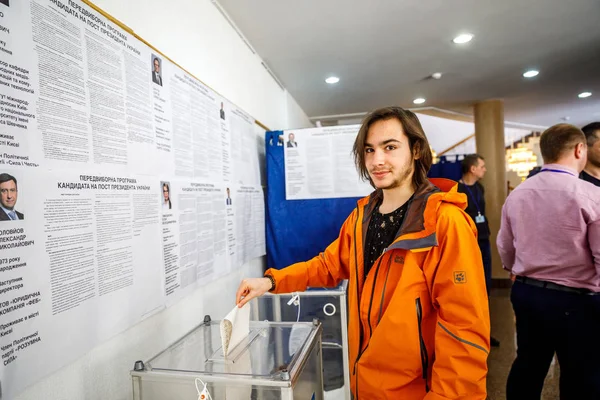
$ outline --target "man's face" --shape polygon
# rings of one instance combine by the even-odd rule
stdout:
[[[596,138],[597,138],[595,142],[592,146],[588,146],[587,162],[593,166],[597,168],[600,168],[600,131],[596,131],[595,134]]]
[[[169,200],[169,191],[168,187],[164,186],[163,187],[163,195],[165,202]]]
[[[478,159],[478,161],[477,165],[471,167],[471,173],[478,179],[482,179],[484,176],[487,170],[486,171],[485,161],[482,159]]]
[[[157,73],[161,72],[160,71],[160,65],[158,60],[156,58],[154,61],[154,71]]]
[[[414,159],[410,147],[409,140],[404,132],[403,127],[399,120],[394,118],[392,119],[378,121],[372,124],[368,132],[365,144],[365,163],[371,179],[376,188],[381,189],[392,189],[400,186],[406,182],[411,181],[414,171]]]
[[[295,140],[295,135],[292,133],[290,133],[289,136],[289,141],[294,142]]]
[[[18,196],[17,186],[15,182],[11,180],[11,181],[0,183],[0,203],[4,208],[12,210],[17,202],[17,194]]]

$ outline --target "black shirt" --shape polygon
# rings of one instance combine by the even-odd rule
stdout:
[[[485,215],[485,199],[483,186],[478,182],[471,186],[461,183],[458,184],[458,192],[464,193],[467,195],[468,203],[467,207],[465,211],[472,219],[475,223],[476,222],[476,218],[479,213],[485,217],[485,221],[481,223],[476,223],[478,233],[478,239],[489,239],[490,231],[487,217]]]
[[[364,268],[366,277],[377,259],[394,240],[402,224],[408,207],[409,200],[399,208],[387,214],[381,214],[379,211],[380,202],[375,208],[370,220],[365,241],[364,256],[365,263]]]
[[[600,179],[598,179],[584,171],[582,171],[579,176],[580,178],[581,179],[591,183],[595,185],[600,187]]]

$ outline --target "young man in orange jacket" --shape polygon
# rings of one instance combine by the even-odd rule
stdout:
[[[309,261],[298,263],[281,270],[267,270],[264,278],[243,279],[236,296],[237,302],[240,307],[253,298],[270,291],[284,293],[304,290],[308,287],[335,286],[343,279],[348,279],[349,325],[348,329],[351,369],[351,389],[355,400],[395,399],[414,400],[485,400],[490,331],[488,303],[481,254],[478,246],[476,229],[472,221],[464,212],[467,202],[465,195],[457,192],[456,183],[446,180],[427,180],[426,175],[432,163],[432,154],[427,140],[416,114],[398,107],[388,107],[371,112],[365,119],[355,142],[353,150],[357,167],[362,177],[369,180],[376,190],[369,196],[358,201],[357,207],[342,226],[339,237],[321,254]]]

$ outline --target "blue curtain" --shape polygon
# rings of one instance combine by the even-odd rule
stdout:
[[[451,156],[441,156],[439,161],[431,167],[428,177],[433,178],[445,178],[450,179],[455,181],[459,181],[462,177],[461,166],[461,161],[464,156],[462,155],[453,155]]]
[[[283,135],[283,131],[266,132],[266,163],[267,175],[266,216],[266,236],[267,264],[268,268],[280,269],[296,262],[309,260],[323,250],[338,237],[340,228],[345,220],[356,206],[357,198],[326,199],[310,200],[299,200],[285,201],[285,178],[283,142],[279,142],[279,136]]]

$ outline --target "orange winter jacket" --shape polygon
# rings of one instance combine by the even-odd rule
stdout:
[[[358,201],[356,208],[342,226],[339,237],[321,254],[309,261],[298,263],[281,270],[270,269],[265,274],[274,277],[276,293],[301,291],[309,287],[335,287],[342,279],[349,279],[348,294],[350,382],[354,400],[402,399],[409,400],[486,399],[487,358],[489,350],[490,326],[488,304],[481,254],[478,245],[475,225],[464,211],[467,203],[466,195],[457,192],[456,182],[442,179],[433,179],[417,189],[410,203],[403,223],[394,241],[375,262],[368,275],[364,276],[364,242],[371,215],[382,195],[380,190]]]

